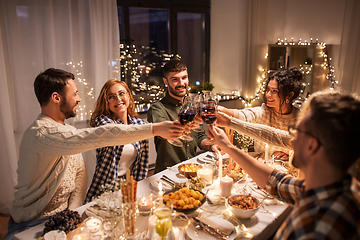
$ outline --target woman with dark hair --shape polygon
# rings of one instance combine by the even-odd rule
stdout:
[[[147,139],[133,143],[119,146],[104,147],[96,149],[97,164],[90,188],[88,190],[85,202],[88,202],[102,193],[101,186],[107,183],[111,184],[113,180],[126,174],[126,170],[130,169],[131,174],[137,182],[147,177],[148,168],[148,161],[149,143]],[[111,123],[124,124],[145,124],[145,121],[139,118],[135,110],[135,105],[134,100],[126,83],[112,78],[105,83],[96,102],[95,109],[90,119],[90,126],[95,127]]]
[[[296,68],[291,68],[289,69],[277,72],[270,77],[269,78],[266,84],[266,90],[264,96],[264,102],[260,107],[246,108],[241,110],[235,109],[228,109],[219,105],[219,111],[225,113],[230,116],[247,122],[262,124],[278,129],[287,131],[289,125],[296,125],[299,110],[293,106],[293,101],[298,97],[302,87],[301,81],[303,77],[302,72]],[[269,152],[277,159],[287,160],[289,147],[282,147],[271,145],[271,139],[269,136]],[[256,152],[265,152],[265,142],[255,139],[254,146]],[[221,116],[220,114],[219,121],[221,127]]]

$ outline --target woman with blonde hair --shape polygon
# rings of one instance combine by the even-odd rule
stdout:
[[[127,169],[130,169],[131,174],[137,182],[147,177],[149,161],[149,143],[147,139],[130,144],[122,145],[118,146],[104,147],[96,149],[96,154],[97,162],[94,175],[89,189],[87,193],[85,202],[88,202],[102,193],[101,186],[109,183],[111,185],[114,179],[125,176]],[[113,123],[120,124],[145,124],[145,121],[139,118],[135,110],[135,105],[134,100],[126,83],[115,79],[111,79],[106,82],[102,88],[99,96],[96,102],[95,109],[90,119],[90,127],[96,127],[102,125]]]

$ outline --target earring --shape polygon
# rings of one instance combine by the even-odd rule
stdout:
[[[286,103],[289,103],[290,102],[289,99],[286,99]]]

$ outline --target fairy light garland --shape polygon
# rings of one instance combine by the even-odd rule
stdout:
[[[330,82],[330,87],[331,89],[335,89],[335,84],[338,84],[338,81],[336,81],[334,72],[334,67],[331,63],[331,59],[330,57],[329,59],[327,46],[325,42],[320,42],[317,38],[314,42],[312,37],[308,43],[307,40],[302,41],[301,37],[297,43],[295,43],[293,37],[289,43],[285,37],[283,41],[282,39],[278,38],[276,43],[278,45],[289,45],[291,46],[296,45],[300,45],[304,46],[309,45],[320,45],[321,53],[321,54],[323,58],[323,62],[321,66],[324,70],[328,69],[328,74],[327,72],[326,77]],[[304,66],[300,65],[300,70],[305,74],[310,74],[311,72],[312,65],[304,68]]]
[[[79,87],[79,95],[81,95],[81,98],[93,99],[95,98],[94,93],[94,88],[89,84],[85,78],[83,78],[82,70],[83,66],[83,62],[81,61],[75,63],[71,61],[66,63],[66,66],[72,67],[72,72],[74,72],[75,79],[79,84],[83,85],[83,89]],[[91,115],[93,110],[92,111],[92,106],[89,108],[84,104],[79,103],[77,106],[76,113],[75,121],[81,120],[80,121],[88,119]]]
[[[158,63],[151,63],[147,66],[141,65],[134,56],[137,52],[142,57],[147,50],[156,57],[162,59],[161,67],[175,55],[172,54],[167,54],[163,52],[159,53],[155,51],[155,48],[151,48],[146,46],[142,46],[138,48],[134,45],[120,44],[120,54],[121,76],[123,79],[130,73],[133,91],[138,93],[145,92],[150,92],[150,98],[147,102],[143,97],[139,97],[135,102],[136,107],[136,111],[146,111],[152,103],[162,98],[165,94],[166,89],[165,89],[160,86],[150,85],[145,82],[141,82],[140,79],[142,74],[148,74],[153,70],[158,67]],[[292,37],[290,42],[286,38],[282,39],[278,38],[276,45],[293,46],[299,45],[303,46],[316,44],[321,46],[321,54],[323,58],[323,62],[320,66],[328,70],[326,77],[330,82],[331,89],[335,89],[335,84],[339,83],[335,80],[334,67],[331,63],[331,58],[328,57],[328,50],[325,42],[321,42],[317,39],[314,41],[312,37],[309,42],[300,38],[296,43]],[[265,88],[270,71],[264,68],[260,68],[261,76],[257,80],[259,85],[258,88],[253,95],[249,96],[249,95],[242,96],[238,91],[234,91],[230,94],[217,94],[217,98],[220,100],[234,100],[239,99],[246,107],[250,107],[253,102],[260,99],[260,95],[264,95],[265,91]],[[311,74],[313,66],[312,64],[300,64],[299,69],[305,74]],[[304,100],[300,95],[297,100],[302,101],[306,100],[308,96],[306,96]],[[265,58],[268,58],[268,53],[266,53]],[[302,89],[300,93],[304,93]],[[180,56],[176,55],[179,59]]]
[[[148,75],[151,71],[164,66],[167,61],[174,57],[182,58],[178,55],[168,54],[162,51],[159,54],[155,49],[148,46],[143,46],[137,47],[134,45],[120,44],[120,56],[121,76],[123,79],[130,75],[131,84],[135,103],[135,110],[138,112],[145,111],[149,108],[152,103],[160,99],[164,96],[166,91],[163,87],[155,85],[150,85],[145,82],[141,82],[141,75]],[[136,53],[140,56],[145,56],[146,51],[155,57],[155,58],[160,59],[160,62],[151,62],[146,65],[142,65],[135,56]],[[147,95],[151,98],[147,100],[142,96],[137,96],[141,93],[151,93]]]

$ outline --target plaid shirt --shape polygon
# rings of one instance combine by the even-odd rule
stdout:
[[[115,178],[120,177],[118,174],[118,164],[121,159],[121,157],[124,145],[118,146],[113,146],[98,148],[96,150],[97,163],[94,175],[89,189],[86,196],[85,202],[91,201],[93,197],[99,196],[102,192],[100,187],[106,184],[112,184]],[[131,174],[137,182],[147,177],[149,166],[149,144],[148,140],[143,140],[138,142],[133,143],[138,153],[136,158],[130,168]],[[114,120],[104,115],[100,115],[95,121],[95,125],[98,126],[107,124],[111,123],[115,123],[124,124],[121,120],[114,121]],[[145,122],[141,119],[128,116],[131,124],[145,124]]]
[[[342,181],[338,182],[322,187],[305,191],[305,184],[304,180],[299,180],[289,175],[285,175],[274,170],[270,176],[266,188],[267,191],[276,196],[282,201],[289,203],[294,205],[294,209],[280,227],[273,239],[348,239],[360,239],[360,203],[356,198],[350,189],[352,181],[351,175],[347,175]]]
[[[292,112],[290,114],[282,115],[270,110],[264,103],[259,107],[245,108],[240,110],[234,109],[233,112],[235,118],[248,122],[261,124],[265,125],[282,130],[288,131],[288,125],[296,125],[299,109],[294,107]],[[265,142],[254,140],[254,148],[256,152],[265,152]],[[271,155],[276,151],[282,151],[289,154],[289,149],[273,145],[269,145],[269,151]]]

